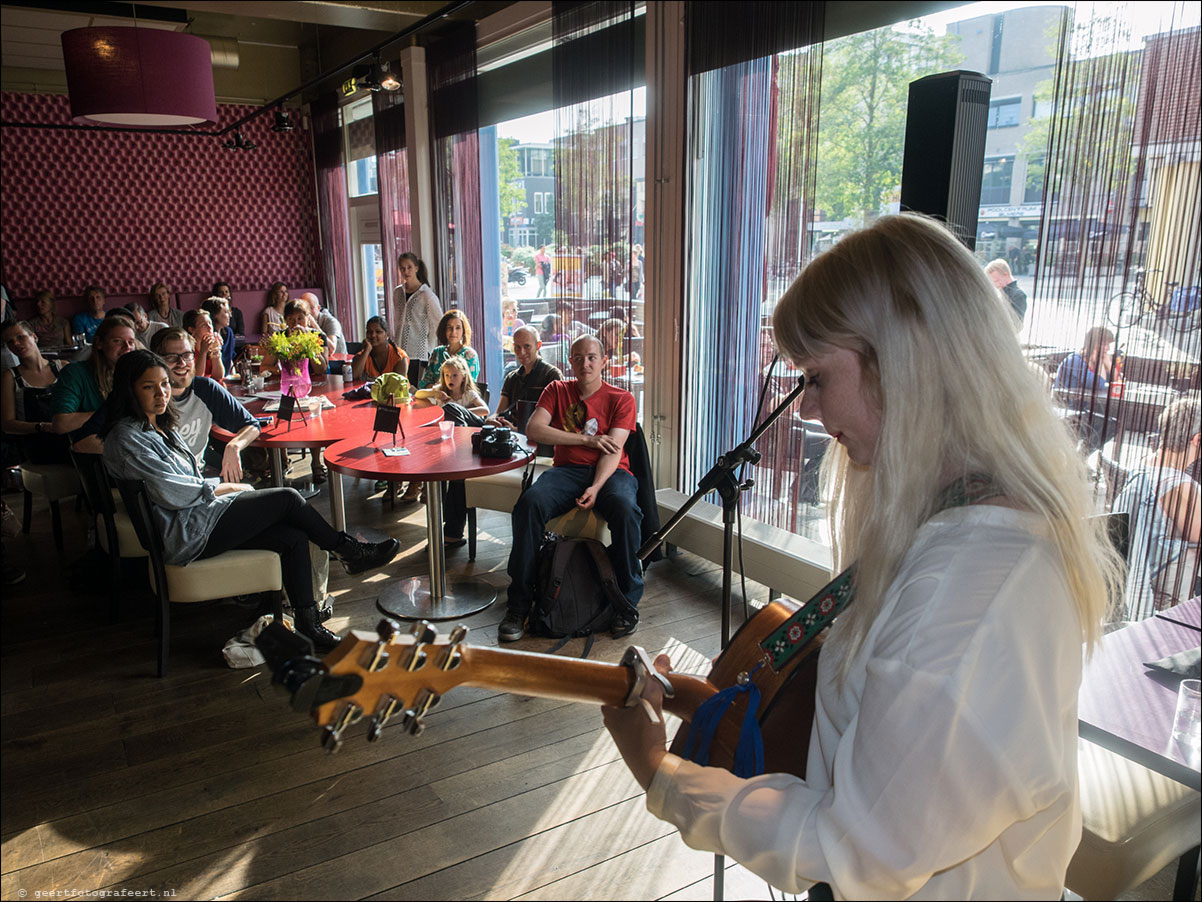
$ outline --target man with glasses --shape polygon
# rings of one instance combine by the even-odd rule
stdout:
[[[220,461],[221,481],[237,483],[243,481],[241,451],[258,439],[259,431],[256,419],[221,385],[210,378],[195,376],[195,349],[192,336],[184,329],[172,327],[156,333],[151,348],[162,357],[168,365],[173,398],[179,414],[178,433],[200,461],[204,461],[211,427],[215,422],[218,427],[236,434],[226,445]]]

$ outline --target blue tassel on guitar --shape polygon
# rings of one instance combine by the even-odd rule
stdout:
[[[747,707],[740,730],[732,771],[737,776],[746,778],[761,774],[764,770],[764,757],[762,737],[756,714],[760,700],[760,689],[749,678],[746,683],[729,687],[719,691],[698,707],[691,722],[683,756],[702,766],[709,765],[710,747],[719,723],[740,693],[747,693]]]

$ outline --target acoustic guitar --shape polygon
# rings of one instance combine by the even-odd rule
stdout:
[[[442,637],[426,622],[416,623],[410,633],[402,633],[393,621],[381,621],[378,634],[353,630],[322,661],[308,655],[308,641],[273,623],[256,640],[274,673],[274,680],[292,693],[293,709],[309,713],[323,729],[322,745],[333,752],[341,745],[347,728],[367,716],[369,742],[378,739],[387,725],[395,722],[415,736],[424,729],[424,716],[455,686],[475,686],[522,695],[619,707],[638,704],[646,679],[659,679],[666,684],[664,709],[685,721],[671,747],[677,754],[683,748],[692,714],[700,704],[724,687],[751,681],[761,690],[758,710],[767,772],[788,772],[803,778],[813,715],[818,654],[823,637],[821,633],[777,671],[759,644],[797,610],[797,604],[778,600],[767,605],[741,627],[705,677],[675,673],[658,678],[645,651],[630,647],[620,665],[466,644],[467,628],[461,625]],[[748,698],[741,692],[720,723],[710,747],[710,764],[731,769]]]

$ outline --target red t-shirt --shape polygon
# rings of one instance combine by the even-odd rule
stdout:
[[[603,382],[600,388],[582,401],[576,379],[549,383],[543,391],[537,404],[551,415],[551,427],[569,432],[596,435],[608,434],[614,427],[634,431],[636,427],[636,405],[632,394]],[[602,454],[598,449],[582,446],[556,444],[554,448],[554,465],[559,466],[595,466]],[[630,473],[628,456],[624,448],[618,466]]]

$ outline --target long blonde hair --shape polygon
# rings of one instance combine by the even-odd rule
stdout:
[[[466,397],[469,392],[478,392],[478,387],[473,378],[466,362],[461,356],[450,356],[443,363],[439,375],[439,385],[442,390],[449,392],[450,390],[446,382],[446,376],[448,369],[453,369],[461,373],[463,377],[461,398]]]
[[[1091,512],[1086,469],[1067,431],[1055,415],[1048,396],[1023,359],[1004,306],[998,303],[995,288],[971,255],[943,226],[922,216],[907,214],[882,218],[813,259],[784,294],[774,312],[775,341],[787,356],[798,359],[842,348],[859,353],[865,378],[882,412],[880,432],[870,467],[854,465],[841,445],[830,446],[821,474],[837,570],[857,562],[856,600],[843,615],[852,646],[841,677],[862,644],[920,526],[937,511],[939,495],[949,478],[976,472],[991,474],[1012,502],[1044,518],[1059,550],[1085,642],[1092,646],[1100,636],[1106,615],[1121,593],[1123,564]]]

